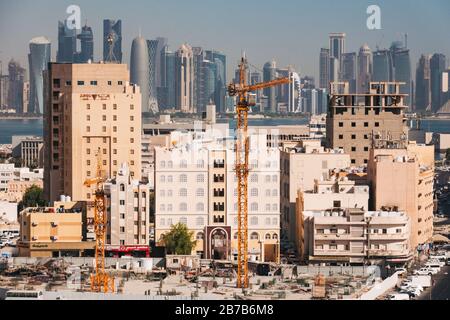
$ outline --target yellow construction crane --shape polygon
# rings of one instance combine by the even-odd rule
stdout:
[[[95,273],[91,274],[91,291],[96,292],[102,292],[106,293],[115,291],[114,284],[114,278],[109,275],[105,272],[105,245],[107,221],[106,213],[105,196],[103,186],[105,179],[102,173],[102,161],[99,147],[97,155],[97,167],[96,178],[85,180],[84,185],[88,187],[95,185],[94,216],[94,225],[96,238],[95,257]]]
[[[266,82],[252,85],[247,85],[246,79],[247,61],[245,57],[242,57],[239,67],[239,83],[233,83],[228,86],[228,92],[230,96],[237,96],[236,108],[237,118],[236,134],[237,136],[235,149],[236,159],[235,169],[238,180],[238,261],[237,288],[248,288],[249,283],[248,272],[248,183],[249,165],[248,161],[249,155],[248,118],[249,107],[255,104],[248,101],[248,93],[277,85],[287,84],[290,82],[289,78],[281,78]]]

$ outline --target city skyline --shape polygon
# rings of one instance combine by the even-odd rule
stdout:
[[[153,39],[160,36],[168,38],[171,50],[175,51],[184,43],[205,48],[213,48],[225,53],[228,57],[227,74],[232,75],[241,52],[245,50],[252,64],[261,67],[268,61],[275,59],[279,66],[293,65],[303,75],[311,75],[318,79],[318,59],[321,47],[328,47],[328,34],[332,32],[345,32],[347,36],[346,52],[356,52],[366,42],[373,51],[378,46],[382,48],[389,48],[392,42],[403,39],[403,34],[407,31],[413,71],[421,55],[439,53],[450,56],[450,45],[441,40],[445,37],[445,30],[450,29],[450,21],[446,16],[450,3],[440,0],[424,3],[417,2],[412,6],[403,0],[392,3],[385,1],[377,1],[381,9],[382,30],[368,30],[366,26],[368,1],[337,4],[327,0],[312,4],[301,1],[288,0],[273,7],[259,1],[260,6],[255,10],[255,1],[249,1],[240,5],[243,12],[253,12],[259,22],[268,21],[273,14],[274,24],[250,24],[240,29],[238,22],[245,18],[231,3],[221,4],[217,3],[205,5],[205,1],[201,0],[185,3],[173,0],[164,3],[156,1],[150,3],[137,0],[125,11],[119,3],[109,3],[105,7],[103,0],[95,3],[62,1],[48,5],[48,0],[40,0],[41,6],[28,10],[33,4],[27,0],[19,3],[11,2],[0,3],[0,12],[7,13],[0,20],[0,29],[8,30],[15,26],[17,36],[11,38],[7,32],[0,32],[0,41],[3,45],[0,51],[0,59],[3,63],[3,71],[8,60],[13,58],[25,67],[28,42],[35,36],[47,36],[53,44],[52,60],[56,61],[57,33],[57,22],[67,18],[66,9],[71,4],[79,5],[81,9],[81,26],[86,24],[92,28],[94,35],[94,61],[102,60],[103,19],[121,19],[123,31],[123,62],[129,64],[132,40],[140,33],[145,39]],[[424,26],[420,22],[424,15],[434,17]],[[211,8],[215,12],[224,12],[218,17],[211,13]],[[167,16],[171,16],[174,24],[168,24]],[[285,14],[281,23],[276,19]],[[312,25],[314,32],[302,32],[302,30],[311,30]],[[19,21],[29,21],[25,24],[18,24]],[[336,12],[343,14],[337,18]],[[271,44],[267,43],[266,39],[271,39]],[[317,16],[323,18],[317,22]]]

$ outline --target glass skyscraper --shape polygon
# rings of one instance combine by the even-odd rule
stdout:
[[[30,113],[43,114],[44,96],[43,94],[44,86],[43,72],[47,70],[51,57],[51,45],[49,40],[44,37],[38,37],[30,40],[30,52],[28,56],[29,61],[30,83],[30,95],[28,111]]]
[[[408,49],[400,42],[394,42],[391,47],[391,52],[393,64],[394,75],[393,80],[397,82],[404,82],[405,84],[400,87],[400,93],[409,95],[405,99],[405,104],[411,107],[410,103],[411,101],[412,90],[411,73],[411,68],[410,53]]]
[[[431,80],[431,97],[432,111],[437,112],[442,106],[444,102],[442,91],[442,75],[446,68],[446,59],[445,55],[437,53],[433,55],[430,62]]]
[[[393,69],[391,53],[389,50],[378,50],[373,52],[373,66],[372,81],[377,82],[387,82],[393,80]]]
[[[122,24],[121,20],[114,21],[116,20],[105,19],[103,26],[103,61],[108,62],[113,62],[122,63]],[[107,39],[111,36],[113,40],[112,47],[111,51],[111,46]],[[111,57],[109,56],[111,52]]]
[[[92,28],[86,25],[83,28],[82,26],[81,33],[76,37],[80,40],[81,44],[81,52],[78,53],[77,58],[77,62],[80,63],[85,63],[89,61],[89,60],[93,61],[94,59],[94,40]]]
[[[76,62],[77,50],[76,45],[77,33],[76,29],[69,29],[67,26],[67,21],[58,21],[58,40],[57,63],[72,63]]]

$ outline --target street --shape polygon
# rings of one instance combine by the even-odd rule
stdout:
[[[430,288],[426,289],[417,300],[450,300],[450,276],[449,274],[450,270],[450,266],[444,266],[440,272],[432,277],[433,281],[436,284]]]

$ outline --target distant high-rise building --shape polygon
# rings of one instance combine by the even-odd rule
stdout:
[[[163,37],[157,37],[155,41],[156,41],[156,46],[154,52],[155,55],[154,60],[155,84],[156,88],[156,95],[158,106],[158,110],[164,109],[166,101],[165,100],[165,93],[164,95],[166,84],[166,67],[165,52],[168,47],[168,39]]]
[[[114,21],[116,20],[105,19],[103,26],[103,60],[106,62],[113,62],[122,63],[122,24],[121,20]],[[111,39],[112,43],[109,42],[108,39]],[[112,50],[110,49],[112,45]]]
[[[149,90],[150,86],[149,73],[149,59],[148,48],[146,40],[140,36],[134,39],[132,43],[130,63],[130,79],[131,83],[136,84],[140,87],[141,93],[142,108],[142,112],[151,112],[150,107],[149,101],[150,97]]]
[[[157,52],[158,44],[158,40],[147,40],[148,59],[149,63],[149,107],[151,111],[155,113],[159,111],[159,108],[157,96],[157,87],[156,82],[157,66],[156,68],[157,59],[156,59],[159,55]]]
[[[412,90],[411,71],[410,53],[408,49],[402,44],[402,42],[397,41],[392,44],[391,49],[391,54],[393,63],[393,67],[394,73],[393,80],[397,82],[404,82],[405,84],[400,87],[400,93],[409,95],[405,99],[405,105],[410,107]]]
[[[339,74],[340,66],[340,62],[337,58],[331,57],[329,59],[329,82],[334,82],[339,81]]]
[[[320,88],[323,88],[328,89],[329,85],[330,77],[330,50],[325,48],[321,48],[319,64],[319,69],[320,75],[319,84]]]
[[[372,77],[372,81],[377,82],[384,82],[393,81],[393,68],[391,52],[390,50],[376,50],[373,54],[373,64]]]
[[[340,61],[342,56],[346,50],[345,47],[345,42],[346,34],[344,33],[330,33],[329,36],[329,41],[330,57],[334,57]]]
[[[75,28],[70,30],[67,26],[67,21],[58,21],[58,40],[57,63],[71,63],[76,62],[77,50],[76,42],[77,38],[77,31]]]
[[[38,37],[30,40],[30,52],[28,56],[29,63],[30,95],[28,113],[43,114],[44,96],[43,73],[48,67],[51,57],[51,45],[49,40],[44,37]]]
[[[216,110],[221,113],[226,111],[225,105],[225,101],[227,82],[227,76],[226,72],[227,70],[226,55],[218,51],[212,50],[205,50],[205,58],[215,64],[216,73],[215,74],[215,85],[214,102],[216,106]]]
[[[360,49],[358,56],[358,70],[357,89],[357,93],[363,94],[368,93],[369,89],[369,84],[371,80],[372,66],[372,54],[370,49],[366,43]]]
[[[94,41],[92,28],[86,25],[81,28],[81,33],[76,36],[80,40],[81,44],[81,50],[77,55],[77,62],[80,63],[85,63],[89,61],[93,62],[94,58]]]
[[[194,109],[200,113],[206,111],[206,105],[210,102],[205,96],[204,79],[204,66],[205,66],[203,62],[205,58],[204,50],[200,47],[192,47],[192,52],[193,74],[193,101]]]
[[[195,113],[194,98],[194,66],[193,51],[192,47],[187,44],[183,44],[175,54],[176,61],[175,70],[175,86],[176,106],[179,111],[186,113]]]
[[[277,111],[276,87],[271,87],[263,90],[264,94],[268,99],[268,107],[267,105],[268,110],[267,111],[272,113],[276,113]],[[274,80],[277,77],[276,72],[276,64],[275,60],[270,61],[272,62],[268,62],[264,65],[263,72],[263,81],[265,82]]]
[[[9,85],[9,76],[7,75],[1,75],[0,73],[0,109],[7,109],[8,107],[8,103]]]
[[[175,53],[168,50],[170,49],[166,46],[163,50],[161,54],[162,71],[161,75],[162,85],[158,91],[159,106],[160,110],[169,109],[174,109],[176,106],[176,97],[175,90],[176,86],[175,82],[175,65],[176,67],[175,58]]]
[[[12,59],[8,65],[9,77],[8,108],[13,109],[18,113],[23,113],[24,87],[25,74],[26,70],[20,66],[20,64]]]
[[[357,69],[357,54],[353,52],[354,53],[344,53],[342,56],[342,65],[341,80],[349,82],[350,89],[350,93],[356,93],[356,89]]]
[[[417,66],[416,73],[415,108],[415,112],[422,112],[426,111],[430,109],[431,97],[431,82],[430,63],[431,55],[422,55]]]
[[[252,85],[259,83],[263,82],[262,81],[261,73],[256,71],[250,74],[250,79],[249,83]],[[253,92],[251,93],[256,94],[256,103],[260,103],[261,95],[262,97],[262,90],[258,90],[255,92]]]
[[[446,59],[445,55],[436,53],[432,57],[430,62],[431,80],[431,99],[432,111],[435,112],[439,110],[442,106],[444,102],[442,92],[442,74],[446,68]]]

